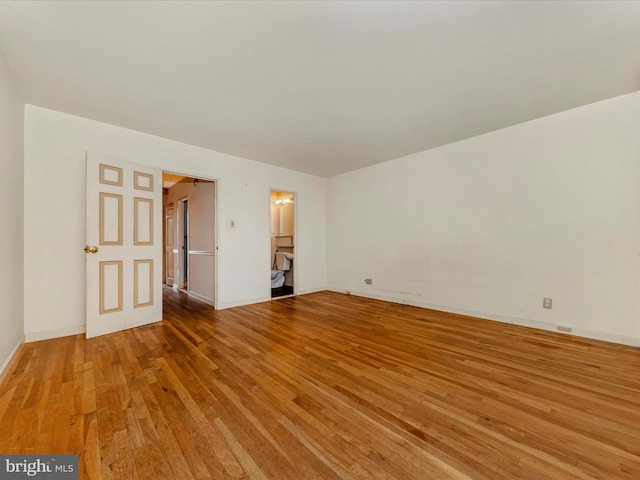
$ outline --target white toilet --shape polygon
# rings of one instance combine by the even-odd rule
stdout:
[[[271,273],[271,288],[278,288],[283,286],[285,281],[285,272],[291,269],[291,262],[293,259],[293,253],[287,252],[275,252],[275,262],[274,260],[275,269]]]

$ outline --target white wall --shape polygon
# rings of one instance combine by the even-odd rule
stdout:
[[[558,324],[572,327],[575,334],[640,346],[640,92],[593,104],[328,179],[328,286],[339,291],[349,290],[357,294],[555,330]],[[553,297],[553,309],[542,309],[542,298]],[[373,277],[373,286],[365,285],[364,278]]]
[[[23,130],[24,104],[18,93],[3,55],[0,50],[0,226],[0,375],[14,351],[23,340],[23,255]]]
[[[84,266],[85,150],[201,177],[218,179],[220,308],[268,299],[270,255],[269,195],[270,189],[296,192],[296,292],[320,290],[326,285],[337,290],[551,329],[560,324],[570,326],[576,334],[640,345],[640,153],[640,93],[633,93],[328,179],[323,179],[246,160],[50,110],[28,105],[25,114],[24,251],[25,331],[29,340],[82,331],[84,324]],[[8,315],[20,317],[19,296],[20,261],[15,254],[1,270],[15,275],[2,278],[11,293],[3,289],[1,323]],[[3,201],[21,202],[8,192],[20,193],[19,153],[2,154],[3,163],[11,156],[1,192]],[[14,231],[1,230],[0,241],[6,251],[20,252],[20,215],[3,210],[1,217]],[[14,152],[20,133],[19,114],[11,114],[8,121],[3,115],[1,148]],[[553,297],[553,310],[541,309],[542,296]],[[366,276],[375,279],[372,286],[363,284]],[[6,87],[2,86],[2,102],[7,102]],[[13,93],[9,104],[20,104]],[[236,220],[236,229],[228,227],[231,219]]]
[[[31,340],[83,331],[85,312],[84,288],[85,274],[85,150],[199,177],[217,179],[219,225],[218,277],[219,285],[218,308],[270,299],[270,190],[274,188],[297,192],[297,217],[298,293],[320,290],[326,286],[326,244],[325,179],[251,161],[27,104],[25,114],[25,232],[24,251],[25,273],[25,334]],[[231,230],[229,223],[233,218],[237,226]]]

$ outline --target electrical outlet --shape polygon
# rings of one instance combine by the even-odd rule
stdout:
[[[548,297],[544,297],[543,300],[543,308],[551,309],[552,307],[552,298]]]
[[[558,331],[567,332],[572,332],[572,328],[570,327],[558,325],[557,328]]]
[[[371,278],[367,278],[363,281],[365,281],[365,284],[369,285],[373,284],[373,280]]]
[[[231,220],[230,222],[230,226],[231,228],[235,228],[236,225],[235,220]]]
[[[346,290],[345,293],[347,295],[351,295],[351,292],[348,290]]]

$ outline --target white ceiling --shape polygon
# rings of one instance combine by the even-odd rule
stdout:
[[[330,176],[625,93],[640,90],[640,2],[486,2],[366,1],[110,2],[25,2],[1,1],[0,6],[0,45],[26,102],[244,157],[322,176]]]

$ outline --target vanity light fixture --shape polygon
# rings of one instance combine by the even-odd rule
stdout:
[[[285,198],[283,199],[279,199],[274,202],[278,205],[293,205],[294,201],[290,198]]]

